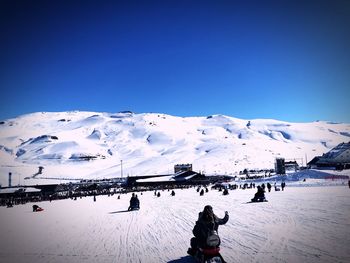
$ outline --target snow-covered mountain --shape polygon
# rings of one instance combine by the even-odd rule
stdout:
[[[268,119],[245,120],[222,115],[215,115],[204,117],[179,117],[154,113],[135,114],[131,112],[105,113],[73,111],[75,112],[45,112],[28,114],[0,122],[0,184],[7,185],[8,173],[12,173],[13,184],[25,183],[32,180],[38,184],[38,179],[24,180],[25,177],[66,179],[73,178],[83,178],[90,179],[116,177],[130,175],[157,174],[172,173],[174,165],[180,163],[192,163],[195,171],[203,171],[208,174],[233,174],[246,168],[251,169],[273,168],[276,156],[288,159],[295,159],[303,165],[317,155],[321,155],[340,143],[350,141],[350,124],[326,122],[292,123]],[[41,174],[38,174],[38,166],[44,167]]]

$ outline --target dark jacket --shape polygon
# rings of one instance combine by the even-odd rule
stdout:
[[[214,230],[218,232],[218,226],[221,225],[226,224],[229,218],[229,214],[225,214],[224,218],[220,219],[214,213],[214,220],[209,222],[204,219],[203,216],[203,212],[201,212],[200,211],[198,220],[197,220],[195,225],[193,231],[192,231],[197,240],[198,241],[196,241],[199,247],[205,247],[206,245],[206,240],[210,231]]]

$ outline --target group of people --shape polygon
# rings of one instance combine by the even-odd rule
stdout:
[[[206,205],[203,210],[204,211],[199,212],[198,218],[192,231],[194,237],[191,238],[190,243],[190,247],[188,250],[188,254],[194,256],[198,255],[198,251],[201,251],[201,253],[208,253],[208,255],[215,255],[220,257],[223,263],[225,262],[219,253],[221,240],[218,234],[218,229],[219,225],[223,225],[227,223],[229,219],[229,215],[226,210],[223,218],[220,218],[214,214],[212,206]],[[257,186],[257,191],[252,201],[265,201],[265,185],[263,186]],[[133,192],[130,202],[129,211],[135,208],[139,208],[139,200],[137,196]],[[268,192],[272,187],[270,183],[267,183]],[[281,186],[282,188],[286,187],[284,181]],[[174,191],[172,191],[171,196],[175,195]]]
[[[266,201],[265,194],[265,184],[260,185],[262,186],[257,186],[257,192],[255,194],[253,199],[250,200],[253,202],[259,202]],[[268,192],[270,192],[272,187],[270,183],[268,182],[266,186],[267,186]],[[286,185],[284,181],[280,184],[283,192]],[[280,191],[275,182],[274,187],[275,187],[275,191]]]

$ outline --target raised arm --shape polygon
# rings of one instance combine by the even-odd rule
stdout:
[[[227,211],[225,211],[225,215],[224,218],[220,219],[221,218],[217,218],[217,222],[219,226],[220,225],[226,224],[229,219],[229,216]]]

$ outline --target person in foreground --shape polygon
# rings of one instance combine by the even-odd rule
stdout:
[[[218,226],[221,225],[226,224],[229,218],[228,212],[226,210],[224,218],[219,218],[214,214],[212,206],[206,205],[203,211],[199,213],[198,219],[195,224],[193,231],[192,231],[194,236],[191,240],[191,247],[189,248],[187,253],[196,258],[200,262],[225,262],[220,253],[220,238],[218,234]],[[216,261],[209,261],[214,260]]]

